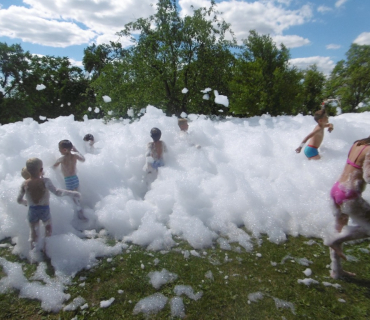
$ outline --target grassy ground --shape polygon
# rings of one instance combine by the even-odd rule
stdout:
[[[39,300],[19,299],[17,291],[0,295],[0,319],[172,319],[169,303],[157,314],[148,316],[141,314],[133,315],[133,308],[139,300],[158,292],[169,298],[175,297],[174,290],[175,285],[190,285],[195,292],[202,291],[203,297],[196,301],[182,295],[185,306],[186,319],[364,319],[370,319],[370,270],[369,241],[353,244],[345,246],[345,252],[352,261],[344,262],[344,268],[358,274],[356,278],[336,280],[329,278],[329,259],[328,248],[322,245],[322,240],[310,239],[316,242],[310,245],[309,239],[301,237],[290,237],[284,244],[276,245],[264,239],[250,254],[235,246],[230,251],[217,248],[197,251],[201,257],[190,255],[188,259],[184,259],[184,250],[191,250],[186,244],[180,242],[178,247],[170,252],[148,252],[139,247],[131,246],[129,251],[114,257],[109,262],[106,257],[92,270],[80,272],[74,279],[74,284],[68,287],[67,292],[72,296],[66,304],[81,295],[88,304],[88,309],[71,311],[62,311],[57,314],[42,311]],[[160,271],[164,268],[178,275],[178,279],[156,290],[149,282],[148,273],[152,271]],[[8,260],[21,262],[27,267],[26,276],[30,277],[37,267],[20,260],[9,252],[9,248],[0,248],[0,255]],[[306,277],[303,271],[308,267],[301,264],[303,257],[313,262],[308,266],[312,271],[311,278],[320,283],[308,286],[297,281]],[[113,297],[115,301],[106,309],[100,308],[100,301],[107,300]],[[322,283],[340,284],[340,288],[326,286]],[[211,270],[214,279],[209,279],[204,275]],[[49,264],[48,273],[53,275],[53,269]],[[259,291],[261,299],[253,299]],[[0,270],[0,277],[5,277],[4,273]]]

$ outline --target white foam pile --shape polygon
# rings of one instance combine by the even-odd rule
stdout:
[[[196,301],[200,299],[202,297],[203,293],[202,291],[198,292],[199,293],[194,294],[193,289],[191,286],[187,285],[176,285],[174,288],[174,293],[178,296],[185,295],[189,298]]]
[[[169,299],[162,294],[160,293],[156,293],[152,295],[140,300],[135,306],[132,314],[136,314],[143,313],[147,315],[154,314],[158,313],[158,312],[164,308],[168,300]]]
[[[168,117],[160,110],[149,106],[141,119],[130,123],[131,119],[112,121],[106,124],[101,120],[74,121],[73,116],[50,119],[41,125],[29,118],[20,122],[0,126],[0,240],[10,237],[13,243],[12,254],[30,259],[27,208],[18,204],[16,198],[23,179],[20,173],[28,158],[37,157],[43,160],[45,176],[50,178],[57,187],[64,188],[64,180],[59,169],[50,169],[59,156],[58,141],[68,139],[84,154],[83,136],[88,133],[95,135],[95,153],[85,153],[86,162],[77,164],[84,211],[90,222],[82,223],[76,219],[71,198],[50,196],[53,234],[48,240],[47,247],[52,264],[60,278],[74,275],[83,268],[88,269],[96,264],[98,257],[109,257],[119,253],[131,242],[146,247],[150,250],[169,250],[174,246],[176,237],[186,240],[195,250],[215,245],[228,249],[234,244],[248,251],[253,250],[252,238],[266,233],[270,241],[277,243],[285,241],[287,235],[322,238],[333,225],[329,192],[343,168],[349,148],[355,140],[369,136],[370,113],[346,114],[329,118],[335,128],[332,133],[326,133],[320,152],[323,158],[319,161],[308,161],[305,156],[294,151],[316,124],[311,116],[266,116],[243,119],[231,118],[220,121],[213,121],[204,116],[189,114],[189,134],[193,142],[202,146],[198,149],[186,143],[180,138],[176,117]],[[148,190],[143,180],[146,144],[151,141],[149,132],[152,127],[159,127],[169,150],[165,157],[166,166],[161,168],[158,177]],[[3,257],[0,261],[7,276],[1,279],[0,291],[16,287],[24,297],[33,295],[25,289],[30,283],[24,276],[20,264],[7,262]],[[62,289],[58,290],[59,298],[52,297],[53,303],[40,297],[47,305],[46,310],[56,310],[66,298]],[[118,243],[112,247],[104,242],[108,236],[116,238]],[[67,280],[58,280],[63,288]],[[368,190],[363,197],[368,198]]]
[[[178,275],[170,272],[168,270],[164,269],[163,269],[159,272],[157,271],[148,273],[148,277],[150,278],[150,282],[154,288],[158,290],[162,286],[165,284],[172,282],[178,278]]]

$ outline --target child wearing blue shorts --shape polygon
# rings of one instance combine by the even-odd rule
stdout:
[[[22,175],[25,180],[22,184],[17,199],[18,203],[29,207],[28,214],[28,219],[31,231],[30,239],[31,245],[31,251],[36,245],[38,236],[37,235],[37,230],[41,219],[45,227],[45,236],[47,237],[51,236],[52,230],[51,217],[50,213],[49,200],[50,196],[49,191],[58,196],[63,196],[67,195],[77,199],[81,195],[75,191],[71,191],[55,188],[50,179],[43,177],[43,164],[41,160],[37,158],[32,158],[27,160],[26,167],[22,169]],[[44,251],[46,251],[46,247],[44,243]],[[27,200],[23,199],[25,195]]]
[[[318,149],[323,141],[324,135],[324,129],[327,128],[330,133],[333,129],[333,124],[328,122],[328,117],[325,110],[325,103],[323,103],[323,109],[322,109],[314,113],[314,119],[317,123],[317,124],[313,131],[308,135],[304,138],[301,144],[295,151],[298,153],[300,153],[306,142],[309,140],[309,144],[305,147],[304,152],[306,156],[309,160],[317,160],[321,158],[319,154]]]

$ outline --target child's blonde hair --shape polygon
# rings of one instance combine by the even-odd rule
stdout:
[[[26,168],[31,177],[39,177],[40,173],[40,169],[42,168],[43,164],[41,160],[37,158],[31,158],[27,160],[26,164]]]
[[[26,180],[30,179],[31,177],[31,176],[26,167],[23,167],[21,173],[22,177]]]

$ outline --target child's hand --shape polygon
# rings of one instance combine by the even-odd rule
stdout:
[[[80,193],[76,191],[74,196],[72,197],[79,199],[81,199],[81,194]]]
[[[302,147],[298,147],[295,151],[297,152],[295,153],[300,153],[302,149]]]
[[[330,124],[328,128],[328,131],[329,133],[332,132],[334,128],[332,124]]]
[[[71,149],[71,151],[77,152],[77,150],[74,146],[74,144]]]

